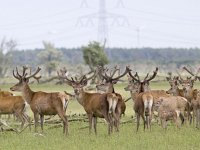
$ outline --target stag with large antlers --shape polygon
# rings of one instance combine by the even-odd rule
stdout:
[[[112,131],[113,124],[112,119],[113,121],[112,114],[115,120],[116,118],[116,106],[118,102],[118,100],[115,96],[115,94],[109,93],[99,94],[101,93],[89,93],[84,90],[84,88],[87,84],[87,83],[90,78],[88,78],[84,75],[85,76],[82,76],[80,80],[72,78],[70,79],[66,76],[62,76],[66,81],[68,85],[72,86],[74,90],[75,94],[75,96],[78,101],[84,108],[87,114],[89,121],[89,133],[91,133],[92,125],[93,123],[95,134],[97,134],[96,123],[97,125],[97,117],[101,118],[105,118],[105,119],[108,124],[108,133],[109,135]]]
[[[139,88],[138,86],[139,92],[141,92],[150,91],[149,82],[155,78],[157,74],[158,70],[158,67],[156,67],[156,69],[153,73],[153,75],[149,77],[149,72],[144,79],[142,80],[144,81],[141,81],[139,76],[137,72],[135,73],[137,74],[133,75],[131,74],[133,73],[129,72],[130,77],[139,84]]]
[[[151,91],[149,87],[149,82],[154,79],[157,74],[158,70],[158,68],[157,67],[152,76],[148,77],[149,75],[148,73],[142,82],[137,72],[136,73],[135,75],[132,75],[130,71],[129,73],[129,84],[125,89],[126,91],[130,91],[131,93],[131,97],[133,98],[134,104],[134,110],[136,115],[137,121],[137,132],[139,128],[140,116],[141,116],[144,122],[144,130],[147,124],[147,129],[149,126],[151,130],[151,121],[153,110],[153,103],[156,95],[158,95],[155,93],[160,93],[160,95],[166,94],[165,92],[161,91]],[[130,79],[130,78],[132,78],[132,82]],[[146,115],[146,120],[145,118]]]
[[[108,69],[105,70],[103,74],[103,72],[100,72],[100,76],[101,76],[103,81],[95,87],[99,90],[103,91],[107,93],[111,93],[115,94],[118,98],[118,101],[117,108],[120,113],[118,115],[120,116],[117,116],[118,120],[120,118],[121,114],[125,114],[126,106],[124,100],[123,100],[121,95],[120,94],[115,92],[114,88],[114,84],[116,84],[119,80],[121,78],[126,75],[129,71],[131,71],[127,66],[126,69],[124,72],[125,73],[120,74],[119,67],[118,69],[116,65],[113,71],[110,71],[110,75],[108,75]],[[114,77],[114,76],[117,72],[118,71],[119,71],[118,75]],[[118,121],[116,124],[119,124],[119,120]]]
[[[67,96],[64,96],[66,95],[58,92],[52,93],[41,92],[43,91],[41,91],[35,92],[31,90],[28,84],[30,79],[33,78],[37,80],[38,82],[41,77],[42,76],[35,76],[40,72],[41,68],[38,67],[36,71],[31,75],[28,76],[28,73],[26,72],[28,68],[27,67],[23,67],[23,71],[21,75],[18,71],[18,68],[16,68],[16,74],[14,69],[13,71],[13,76],[19,81],[17,84],[10,88],[12,92],[13,91],[18,91],[22,92],[22,97],[23,95],[24,100],[26,100],[28,104],[29,104],[34,115],[35,125],[35,130],[37,133],[37,129],[39,117],[40,115],[40,121],[42,132],[43,130],[44,115],[54,115],[58,114],[61,119],[62,119],[63,123],[63,133],[66,135],[68,132],[68,122],[67,117],[65,114],[66,105],[68,101]]]

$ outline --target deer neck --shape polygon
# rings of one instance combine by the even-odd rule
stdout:
[[[181,91],[177,86],[176,88],[172,88],[172,95],[177,96],[181,95],[180,94],[180,90]]]
[[[84,106],[84,98],[86,93],[85,93],[84,89],[81,89],[80,93],[79,94],[75,94],[75,96],[77,100],[79,103],[80,104],[83,106]]]
[[[137,92],[130,91],[132,100],[135,101],[136,98],[138,97],[139,93]]]
[[[28,84],[26,84],[22,92],[22,95],[25,101],[27,101],[27,102],[29,105],[33,97],[34,93],[30,88]]]
[[[193,88],[191,88],[189,89],[184,91],[184,97],[190,100],[191,99],[193,98],[193,90],[194,92]]]
[[[115,87],[111,84],[111,86],[110,84],[107,90],[107,93],[115,93],[114,88]]]

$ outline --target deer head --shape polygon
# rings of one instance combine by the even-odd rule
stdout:
[[[94,74],[90,77],[86,77],[86,75],[81,76],[79,79],[76,77],[73,78],[72,76],[71,79],[66,76],[66,74],[62,74],[58,72],[57,71],[59,78],[60,78],[64,79],[66,83],[72,87],[73,87],[74,91],[76,95],[79,95],[81,91],[82,91],[84,86],[86,86],[88,81],[91,80],[95,75],[96,77],[96,72],[94,72]]]
[[[168,73],[169,77],[166,77],[166,79],[169,83],[170,84],[170,88],[167,92],[168,94],[172,94],[176,93],[177,88],[178,90],[179,82],[179,77],[177,76],[172,77],[172,73]]]
[[[133,78],[129,75],[127,75],[128,79],[128,85],[123,89],[126,91],[131,91],[133,93],[138,93],[139,91],[139,86],[140,86],[138,82],[132,79]],[[136,78],[136,73],[135,76]]]
[[[113,85],[116,84],[119,80],[121,78],[127,74],[127,73],[131,71],[129,68],[130,67],[126,67],[125,71],[121,74],[120,75],[120,70],[116,65],[112,71],[110,69],[110,73],[108,73],[109,69],[105,69],[104,72],[99,72],[101,73],[100,75],[102,78],[103,79],[101,83],[96,86],[97,89],[105,92],[112,92],[110,93],[114,92],[114,88]],[[118,72],[118,75],[115,74]]]
[[[183,79],[179,72],[178,71],[177,69],[177,73],[179,76],[179,82],[182,86],[184,91],[187,91],[192,89],[194,85],[194,83],[197,79],[198,76],[197,76],[200,70],[199,68],[197,72],[195,73],[197,74],[192,73],[190,70],[185,67],[182,68],[185,70],[193,76],[189,77],[185,78],[187,79]]]
[[[16,68],[16,74],[14,69],[13,71],[13,75],[19,82],[17,84],[10,88],[11,91],[22,91],[29,82],[30,78],[34,78],[35,79],[39,82],[39,79],[42,77],[40,76],[37,77],[36,75],[40,72],[41,68],[38,67],[36,71],[34,72],[36,73],[31,74],[31,68],[30,70],[30,74],[29,76],[27,72],[26,72],[28,68],[24,66],[23,67],[22,74],[20,74],[17,67]]]
[[[156,69],[153,73],[153,75],[149,77],[149,72],[144,79],[142,80],[144,81],[141,81],[139,76],[137,72],[136,72],[135,76],[134,74],[133,76],[131,72],[129,72],[130,77],[135,81],[136,81],[139,86],[139,88],[138,86],[139,92],[149,91],[150,90],[149,83],[149,82],[155,78],[157,74],[158,70],[157,66]]]

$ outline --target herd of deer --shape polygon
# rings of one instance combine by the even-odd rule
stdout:
[[[166,130],[168,120],[173,120],[178,128],[185,122],[186,118],[190,123],[196,119],[196,127],[199,128],[200,122],[200,91],[193,88],[195,81],[200,78],[197,75],[200,69],[195,74],[185,67],[184,68],[191,76],[184,80],[180,75],[172,77],[172,73],[166,78],[170,85],[170,89],[168,91],[160,90],[151,90],[149,85],[150,81],[156,77],[158,71],[157,67],[152,76],[147,75],[142,81],[137,72],[133,76],[131,69],[127,66],[124,72],[120,74],[119,68],[115,67],[114,70],[105,69],[101,67],[97,67],[97,68],[93,75],[89,77],[85,75],[79,77],[73,77],[69,78],[63,70],[58,71],[58,77],[74,89],[74,96],[83,107],[89,119],[89,130],[90,134],[93,126],[96,135],[97,133],[96,125],[97,123],[97,117],[105,119],[108,125],[108,134],[111,134],[114,126],[116,131],[119,131],[120,119],[121,115],[125,113],[126,106],[125,102],[120,94],[115,92],[114,86],[120,79],[126,75],[128,76],[128,85],[124,89],[130,92],[134,105],[133,107],[137,121],[137,132],[139,128],[140,117],[142,117],[144,124],[144,131],[146,127],[151,129],[151,122],[154,112],[157,111],[162,125]],[[29,80],[32,78],[38,81],[42,77],[36,75],[42,70],[38,67],[36,71],[32,74],[27,72],[28,68],[23,66],[21,74],[17,68],[13,71],[13,75],[19,82],[9,89],[12,91],[18,91],[22,93],[22,96],[15,96],[10,92],[4,91],[0,91],[0,114],[14,114],[21,122],[21,127],[23,127],[26,121],[30,124],[31,119],[26,112],[26,105],[29,105],[34,115],[35,131],[37,131],[38,122],[40,117],[41,130],[43,131],[44,115],[58,115],[63,122],[63,133],[68,135],[68,119],[66,115],[66,111],[70,96],[73,96],[67,92],[63,93],[58,92],[48,93],[40,91],[36,92],[32,91],[29,85]],[[88,81],[95,78],[98,78],[100,82],[96,86],[96,92],[92,92],[86,91],[86,86],[88,85]],[[183,85],[181,90],[178,85]]]

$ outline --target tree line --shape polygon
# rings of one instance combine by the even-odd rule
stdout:
[[[55,71],[58,66],[63,66],[67,65],[72,66],[78,66],[84,64],[88,66],[90,70],[93,70],[96,65],[100,65],[103,66],[107,64],[135,64],[136,68],[141,68],[141,66],[153,66],[158,65],[163,67],[164,69],[169,68],[178,68],[183,65],[195,65],[199,64],[200,52],[200,48],[192,48],[188,49],[184,48],[131,48],[104,48],[97,42],[91,42],[87,45],[79,48],[66,48],[62,47],[57,49],[52,43],[48,42],[43,42],[44,48],[38,49],[32,49],[16,50],[12,41],[9,45],[4,43],[4,46],[1,46],[0,51],[0,76],[4,76],[8,68],[12,68],[17,65],[21,65],[36,66],[41,65],[45,66],[47,74],[51,77],[51,73]],[[7,50],[5,53],[5,48]]]

